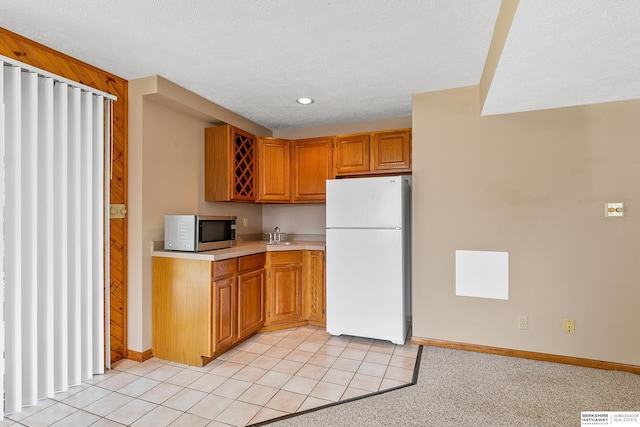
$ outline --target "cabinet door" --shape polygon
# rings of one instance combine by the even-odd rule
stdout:
[[[205,201],[228,201],[232,200],[232,171],[231,173],[232,164],[230,151],[231,147],[231,126],[218,126],[205,129],[204,153],[205,171]]]
[[[304,317],[309,320],[310,325],[324,327],[326,323],[325,306],[325,272],[324,251],[305,251],[303,270],[304,277],[303,280],[303,295]]]
[[[223,348],[231,346],[237,340],[235,323],[236,315],[236,292],[235,275],[227,278],[221,279],[213,282],[215,312],[214,323],[212,326],[214,332],[213,337],[214,345],[216,353]]]
[[[291,202],[291,141],[271,138],[259,138],[258,141],[258,201],[263,202]]]
[[[275,266],[270,269],[269,276],[271,295],[269,321],[271,323],[286,321],[293,321],[301,319],[301,265],[293,266]]]
[[[336,175],[349,175],[349,174],[366,172],[370,170],[370,134],[355,134],[353,135],[344,135],[336,137],[336,142],[335,147],[334,158],[336,170]]]
[[[265,293],[265,270],[262,269],[238,275],[238,339],[241,339],[251,334],[264,325],[265,317],[265,303],[264,299]]]
[[[213,313],[211,309],[211,263],[207,261],[157,257],[153,257],[152,316],[152,337],[153,353],[155,357],[201,367],[201,356],[210,357],[213,353],[210,325],[212,321]]]
[[[392,171],[403,172],[411,170],[411,131],[406,129],[392,131],[378,132],[374,134],[372,148],[372,170],[383,172]]]
[[[295,202],[322,202],[326,201],[326,179],[333,179],[333,164],[332,137],[325,137],[323,138],[318,138],[299,140],[294,141],[293,155],[294,173],[293,198]]]

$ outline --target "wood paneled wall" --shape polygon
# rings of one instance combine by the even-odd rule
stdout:
[[[113,175],[110,188],[111,203],[127,205],[127,154],[128,116],[128,84],[126,80],[4,29],[0,27],[0,54],[34,66],[108,93],[115,95],[118,99],[114,102],[113,131]],[[112,362],[125,358],[127,353],[127,321],[126,310],[127,246],[126,242],[127,232],[127,219],[110,219],[110,254],[111,258],[110,273],[110,307],[106,308],[110,313],[110,348]]]

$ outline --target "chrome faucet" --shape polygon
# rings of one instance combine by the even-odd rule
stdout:
[[[274,229],[274,241],[275,243],[279,243],[281,240],[280,228],[276,226]]]

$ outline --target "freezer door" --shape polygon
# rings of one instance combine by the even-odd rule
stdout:
[[[402,230],[327,229],[326,253],[327,267],[326,286],[327,332],[336,335],[344,334],[392,341],[399,344],[403,343],[407,332],[404,299]]]
[[[403,213],[404,197],[402,189],[402,176],[397,176],[385,177],[361,178],[328,180],[326,184],[326,228],[401,228],[403,224]]]

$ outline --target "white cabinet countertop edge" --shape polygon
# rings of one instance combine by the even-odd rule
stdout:
[[[162,257],[188,259],[211,261],[217,261],[264,252],[277,251],[306,250],[313,250],[324,251],[326,246],[324,241],[292,241],[285,245],[283,244],[269,245],[259,242],[238,242],[235,247],[199,252],[192,252],[170,251],[162,249],[158,250],[152,250],[152,256],[157,257]]]

